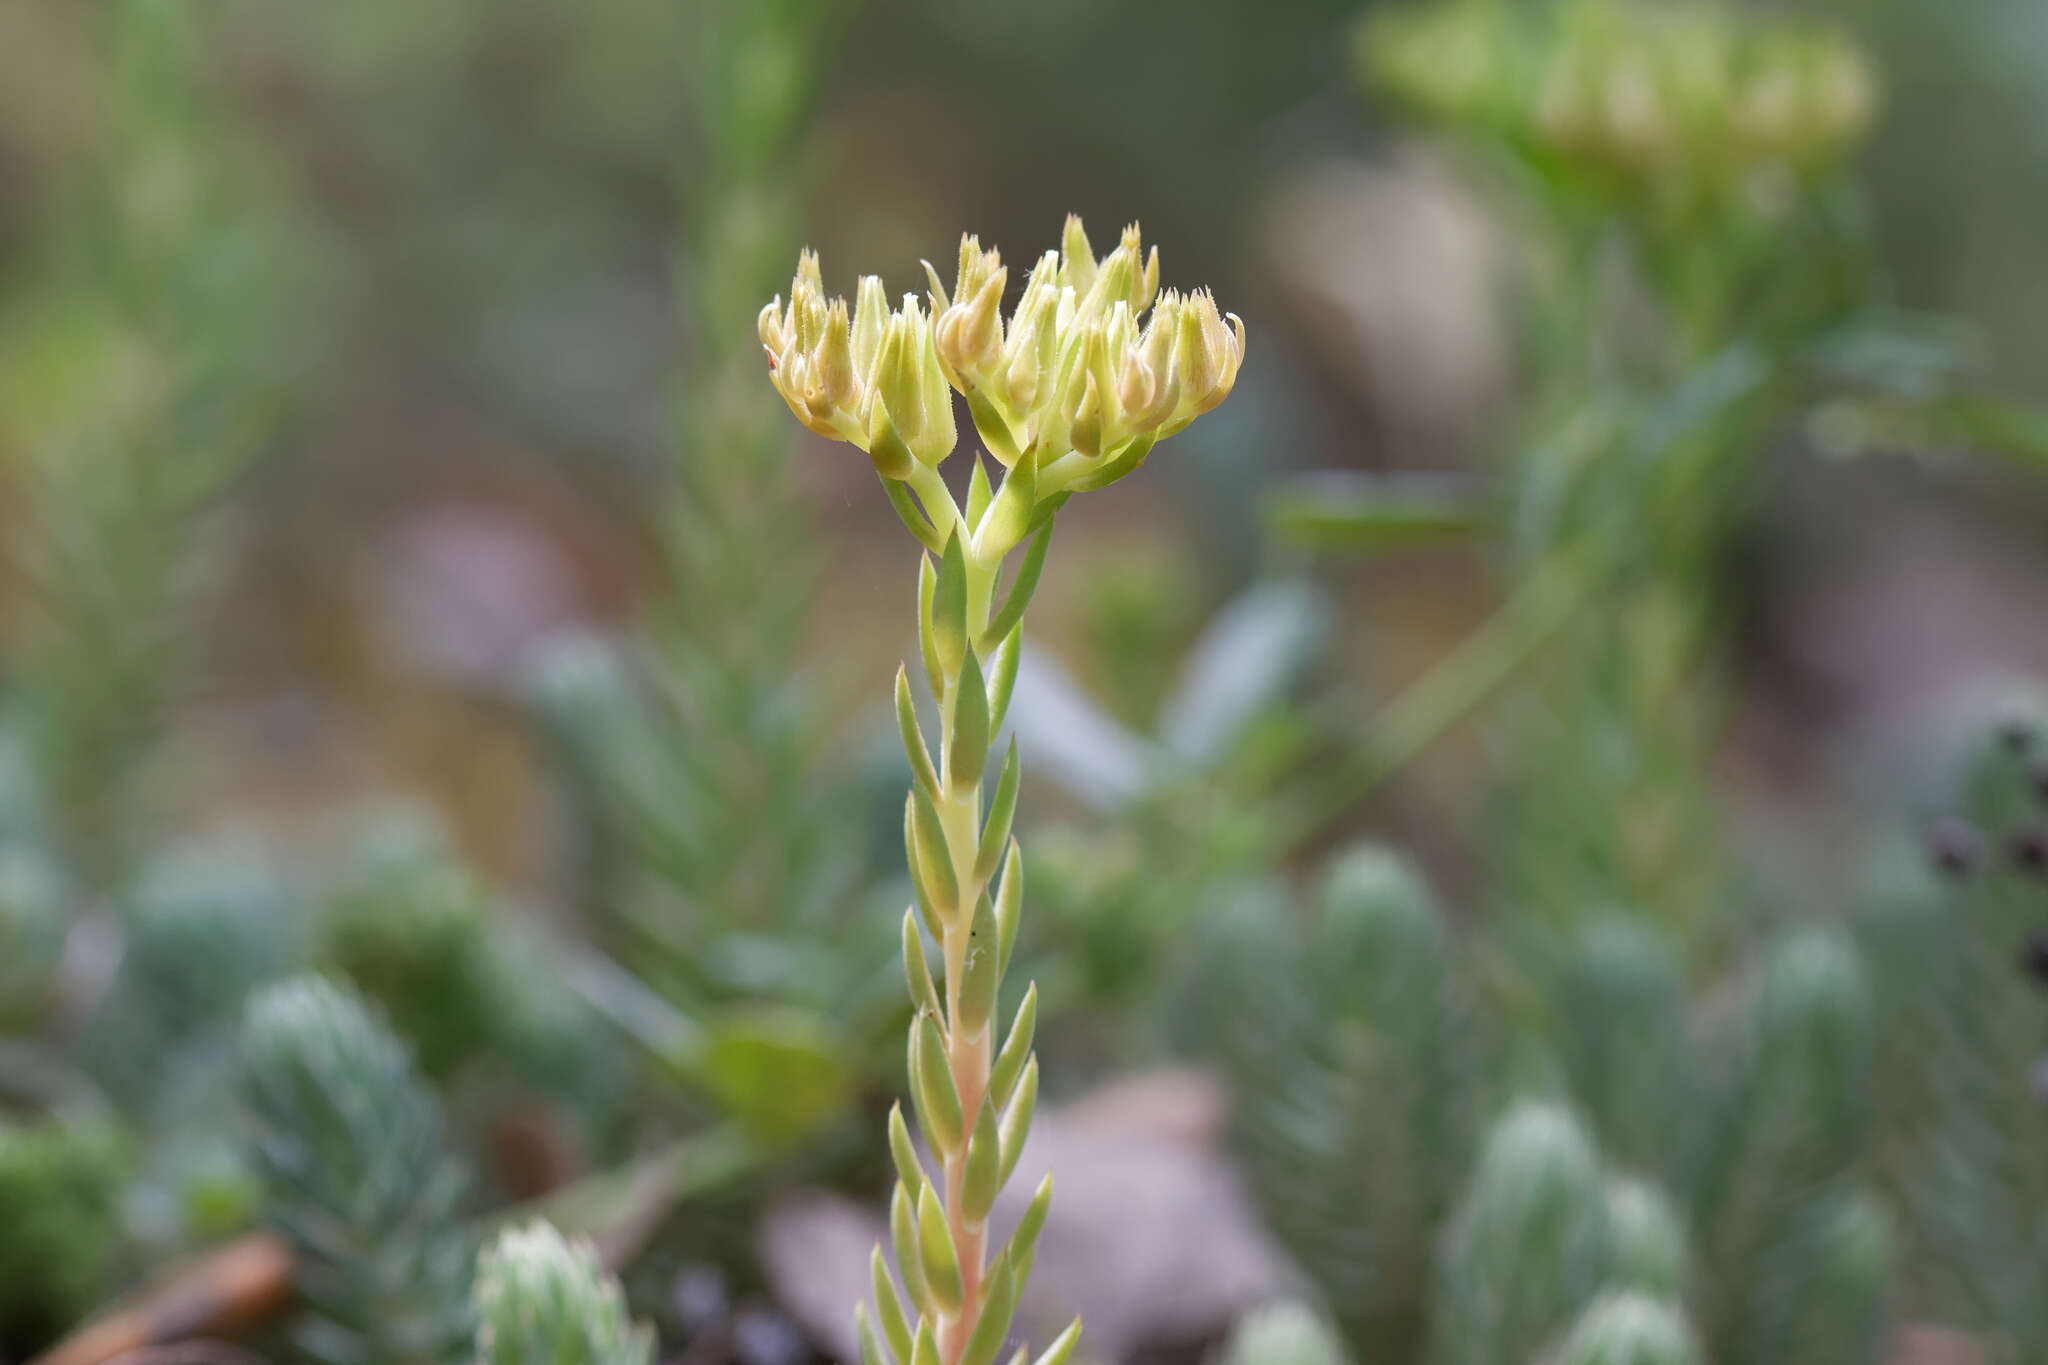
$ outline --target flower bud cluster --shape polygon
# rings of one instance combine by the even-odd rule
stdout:
[[[1745,17],[1701,5],[1650,5],[1621,0],[1561,0],[1539,8],[1474,0],[1416,11],[1384,12],[1366,27],[1364,54],[1371,76],[1388,93],[1434,118],[1480,128],[1587,169],[1635,181],[1738,181],[1765,170],[1809,171],[1838,162],[1864,135],[1877,109],[1876,81],[1858,47],[1833,28]]]
[[[1106,482],[1133,469],[1153,442],[1178,431],[1229,395],[1242,362],[1245,340],[1242,322],[1222,314],[1208,290],[1160,292],[1157,250],[1145,253],[1137,226],[1128,228],[1115,248],[1098,260],[1078,218],[1068,218],[1060,250],[1048,251],[1034,264],[1007,319],[1002,312],[1010,274],[997,253],[964,236],[952,290],[927,263],[929,314],[911,296],[889,313],[878,278],[864,277],[850,318],[843,300],[825,300],[814,255],[804,254],[786,307],[779,297],[760,314],[760,332],[775,384],[797,416],[814,431],[867,449],[886,477],[907,478],[910,460],[938,465],[956,445],[950,392],[963,395],[982,441],[1002,465],[1052,473],[1039,495]]]
[[[869,450],[886,472],[902,478],[907,458],[936,466],[958,442],[951,398],[934,349],[933,328],[914,295],[906,295],[901,309],[890,311],[878,276],[862,277],[851,317],[844,298],[825,299],[817,255],[807,250],[801,256],[786,308],[779,296],[759,314],[759,335],[769,359],[773,383],[798,418],[813,431]]]

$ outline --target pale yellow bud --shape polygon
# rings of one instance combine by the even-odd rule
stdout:
[[[821,291],[815,280],[800,273],[794,282],[791,305],[793,333],[797,347],[807,353],[812,352],[822,339],[826,309],[826,304]]]
[[[890,314],[881,278],[870,275],[861,278],[858,287],[852,337],[852,355],[857,372],[870,383]]]
[[[986,280],[1001,268],[1000,253],[994,250],[982,251],[977,237],[965,235],[962,240],[954,294],[955,301],[964,301],[978,294]]]
[[[1139,465],[1153,444],[1219,403],[1233,387],[1245,345],[1243,327],[1233,316],[1227,326],[1209,293],[1159,292],[1159,252],[1146,250],[1134,223],[1105,258],[1095,259],[1078,217],[1064,227],[1062,247],[1039,258],[1006,325],[1002,305],[1009,275],[998,254],[965,235],[951,291],[926,262],[930,311],[911,295],[892,313],[874,276],[861,279],[854,307],[824,296],[816,255],[802,255],[786,307],[778,297],[759,313],[757,327],[777,389],[807,427],[866,449],[883,478],[901,480],[945,460],[957,441],[954,388],[964,394],[978,430],[998,459],[1030,480],[1027,500],[1111,483]]]
[[[914,296],[906,296],[904,309],[889,318],[869,387],[872,396],[884,404],[898,434],[906,444],[914,444],[922,433],[924,413],[919,341],[914,330],[913,315],[916,305]]]
[[[1129,347],[1123,353],[1118,383],[1117,396],[1122,418],[1135,429],[1144,429],[1152,424],[1152,407],[1158,391],[1156,374],[1136,347]]]
[[[1202,289],[1189,296],[1179,311],[1175,348],[1175,367],[1179,388],[1174,416],[1161,428],[1161,435],[1170,435],[1201,414],[1217,406],[1232,390],[1243,356],[1245,337],[1242,323],[1233,313],[1227,328],[1208,290]]]
[[[788,341],[788,329],[783,315],[781,298],[778,294],[759,314],[757,324],[759,338],[770,356],[778,358]]]
[[[859,392],[859,377],[855,368],[850,343],[850,327],[844,299],[833,299],[827,309],[823,337],[816,355],[817,385],[825,403],[833,408],[851,408]]]
[[[896,436],[921,462],[935,466],[951,453],[958,440],[952,411],[950,386],[939,361],[930,326],[914,295],[905,295],[901,310],[889,318],[868,388],[868,410],[863,426],[872,441],[879,419],[873,409],[877,401],[885,411]]]
[[[1119,246],[1101,261],[1090,288],[1081,292],[1076,312],[1084,319],[1103,318],[1116,302],[1121,301],[1142,308],[1145,297],[1145,276],[1138,227],[1134,224],[1126,229]]]
[[[1183,406],[1195,403],[1212,388],[1220,372],[1220,363],[1214,348],[1208,344],[1203,317],[1203,291],[1198,291],[1186,301],[1179,313],[1175,353],[1175,370],[1182,392]],[[1214,306],[1211,301],[1207,311],[1213,316]]]
[[[1073,450],[1091,458],[1098,457],[1102,450],[1104,419],[1097,383],[1094,375],[1090,373],[1085,376],[1081,398],[1072,415],[1069,441]]]
[[[952,453],[957,444],[957,432],[952,403],[952,390],[936,350],[935,329],[929,320],[921,316],[917,319],[916,330],[919,343],[921,398],[924,411],[924,427],[919,439],[909,442],[914,454],[926,464],[936,466]]]
[[[940,356],[961,378],[980,378],[995,372],[1003,356],[1003,337],[1000,311],[1001,297],[1007,281],[1007,270],[1000,267],[980,280],[978,289],[970,296],[963,282],[958,300],[938,321],[937,337]]]
[[[1041,371],[1039,337],[1036,327],[1026,324],[1021,331],[1013,327],[1010,345],[1006,353],[1011,357],[1004,371],[1004,383],[1007,395],[1013,407],[1021,411],[1031,409],[1037,396]]]
[[[1075,290],[1077,294],[1085,294],[1093,284],[1097,269],[1097,263],[1080,218],[1076,215],[1069,215],[1064,225],[1062,237],[1060,283]]]

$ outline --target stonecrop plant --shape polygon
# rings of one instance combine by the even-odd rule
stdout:
[[[1020,778],[1014,740],[985,802],[983,784],[1017,675],[1022,620],[1045,561],[1054,515],[1074,492],[1104,487],[1139,467],[1155,443],[1220,403],[1233,387],[1245,350],[1242,322],[1223,319],[1210,292],[1159,292],[1157,253],[1145,254],[1135,225],[1098,261],[1078,218],[1068,218],[1061,247],[1039,258],[1008,321],[999,311],[1009,273],[997,254],[965,236],[951,294],[927,263],[929,312],[912,294],[892,313],[878,276],[860,280],[854,306],[825,296],[816,255],[802,254],[787,305],[778,297],[758,320],[774,385],[807,428],[867,451],[897,512],[922,546],[917,599],[922,666],[940,717],[936,760],[925,742],[907,669],[899,669],[894,695],[914,782],[906,802],[905,841],[916,904],[903,917],[904,962],[915,1012],[909,1031],[908,1075],[919,1127],[940,1169],[930,1177],[897,1106],[890,1116],[890,1145],[899,1176],[889,1218],[898,1271],[916,1317],[907,1314],[878,1247],[872,1261],[875,1314],[856,1309],[864,1365],[991,1365],[1003,1346],[1050,1204],[1051,1176],[1042,1183],[1006,1245],[989,1255],[989,1215],[1023,1148],[1037,1097],[1036,988],[1027,989],[999,1048],[991,1019],[1017,932],[1024,886],[1012,825]],[[1005,473],[996,487],[977,453],[962,507],[940,474],[959,444],[952,394],[964,397],[976,436]],[[1078,1319],[1038,1357],[1038,1365],[1064,1365],[1080,1337]],[[1029,540],[997,607],[1004,560]],[[942,977],[932,977],[920,923],[940,950]]]

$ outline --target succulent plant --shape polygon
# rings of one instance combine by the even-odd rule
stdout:
[[[547,1222],[502,1231],[480,1254],[475,1287],[477,1365],[650,1365],[655,1348],[651,1330],[632,1323],[619,1282],[606,1272],[588,1243],[571,1243]]]

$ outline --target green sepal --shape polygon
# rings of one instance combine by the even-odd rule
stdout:
[[[933,612],[937,583],[937,575],[929,555],[920,557],[918,593],[918,626],[921,655],[933,696],[943,705],[946,673],[942,670],[932,627]]]
[[[1001,1138],[996,1111],[985,1095],[974,1127],[968,1139],[961,1194],[960,1214],[971,1228],[984,1225],[1000,1188]]]
[[[915,456],[900,436],[882,398],[876,394],[868,421],[869,454],[877,471],[886,482],[897,483],[910,477],[916,466]]]
[[[953,984],[959,1027],[967,1039],[977,1038],[984,1031],[993,1012],[1001,977],[999,932],[991,899],[985,893],[978,898],[969,929],[969,941],[959,982]]]
[[[896,1357],[881,1350],[876,1340],[872,1323],[865,1304],[857,1301],[855,1311],[859,1353],[861,1365],[895,1365]]]
[[[912,836],[908,850],[911,871],[920,880],[934,910],[943,921],[951,923],[959,911],[959,890],[944,834],[934,805],[921,789],[913,787],[909,797],[910,809],[908,819]]]
[[[962,535],[957,528],[947,541],[937,572],[937,580],[930,612],[930,629],[942,675],[947,678],[957,677],[967,651],[966,598],[966,562]]]
[[[994,911],[997,927],[998,973],[1006,972],[1017,935],[1024,883],[1021,853],[1014,835],[1010,841],[1003,874],[994,898]]]
[[[896,710],[900,734],[914,779],[935,801],[939,790],[936,772],[918,724],[914,702],[908,685],[906,669],[899,664],[895,690]]]
[[[1051,528],[1048,523],[1033,539],[1013,578],[1003,605],[981,634],[978,645],[983,653],[989,653],[1018,627],[1035,592],[1050,544]]]
[[[936,986],[930,973],[914,911],[907,909],[902,924],[903,952],[907,980],[913,1005],[921,1011],[936,1015],[940,1012],[941,1004]]]
[[[898,480],[884,477],[883,486],[892,507],[908,530],[928,549],[936,553],[942,552],[944,541],[941,533],[914,498],[906,484]]]
[[[973,457],[973,468],[970,477],[966,513],[966,522],[969,529],[977,525],[993,500],[993,491],[982,460],[978,454]]]
[[[1014,1094],[1002,1111],[1000,1126],[1002,1153],[998,1184],[1006,1184],[1021,1153],[1034,1113],[1038,1087],[1038,1066],[1034,1055],[1026,1063]]]
[[[1028,534],[1036,519],[1038,475],[1035,462],[1026,462],[1011,468],[995,496],[988,513],[976,528],[975,543],[977,555],[983,562],[996,563]]]
[[[992,1365],[1009,1333],[1016,1306],[1018,1285],[1010,1259],[1005,1255],[997,1258],[988,1272],[978,1319],[965,1347],[959,1365]]]
[[[917,1236],[914,1199],[918,1196],[899,1182],[892,1197],[890,1215],[891,1240],[900,1276],[913,1303],[923,1314],[934,1311],[934,1302],[922,1271],[922,1260]],[[921,1181],[917,1193],[921,1194],[926,1187]]]
[[[979,785],[986,764],[991,735],[987,690],[981,668],[974,654],[970,652],[964,656],[952,701],[952,731],[946,757],[949,782],[954,790],[963,791]]]
[[[990,656],[988,669],[991,728],[992,735],[1000,731],[1004,723],[1015,686],[1021,655],[1021,626],[1002,639]]]
[[[912,1335],[893,1282],[888,1272],[880,1246],[876,1246],[870,1256],[871,1286],[883,1337],[898,1360],[908,1360],[912,1350]]]
[[[890,1148],[898,1176],[905,1186],[914,1191],[922,1188],[926,1181],[926,1177],[915,1151],[899,1102],[893,1104],[888,1123]]]
[[[1086,472],[1074,481],[1073,488],[1077,491],[1087,491],[1102,488],[1126,476],[1141,465],[1157,438],[1148,433],[1134,438],[1096,467]]]
[[[1007,468],[1013,467],[1018,463],[1019,451],[1014,434],[1009,423],[983,391],[971,387],[966,396],[968,408],[977,433],[990,453]]]
[[[997,1106],[1006,1104],[1031,1053],[1038,1005],[1036,987],[1034,981],[1029,986],[1014,1018],[1008,1034],[991,1067],[988,1088]]]
[[[1065,1365],[1072,1355],[1079,1340],[1082,1328],[1081,1319],[1077,1316],[1070,1325],[1036,1360],[1032,1365]]]
[[[964,1304],[964,1287],[959,1263],[944,1208],[929,1183],[920,1194],[917,1209],[918,1240],[926,1283],[931,1289],[934,1302],[942,1313],[957,1316]]]
[[[909,1054],[912,1097],[924,1135],[936,1151],[946,1158],[959,1151],[964,1129],[964,1116],[936,1016],[922,1013],[911,1030]]]
[[[1009,745],[981,835],[974,872],[974,881],[986,885],[999,869],[1012,826],[1020,782],[1020,763],[1014,734]]]

